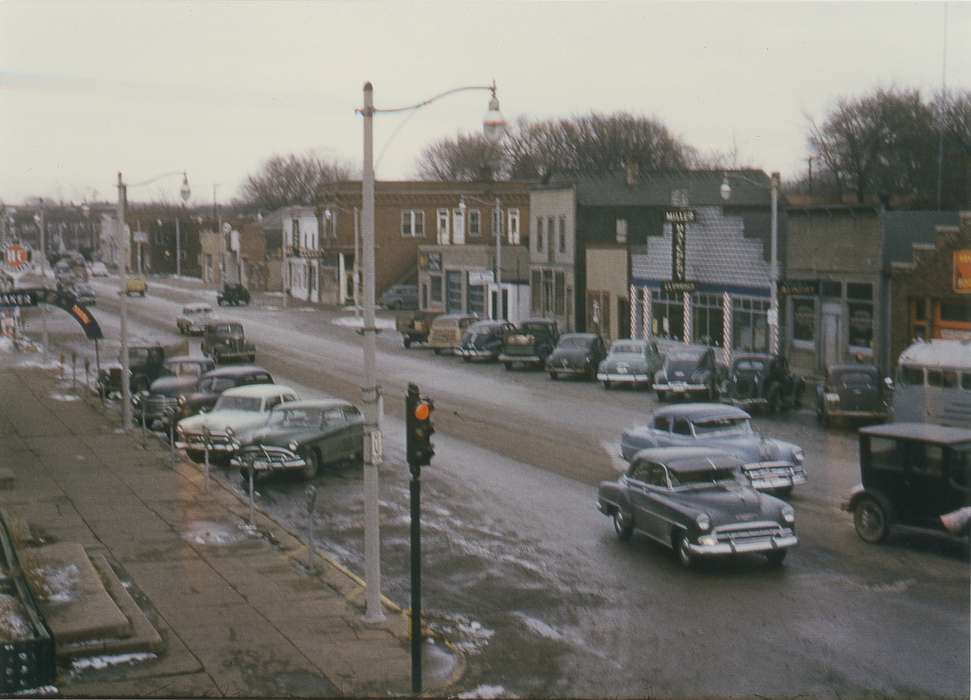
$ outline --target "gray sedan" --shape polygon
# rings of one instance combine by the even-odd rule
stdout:
[[[597,380],[601,382],[606,390],[617,384],[625,384],[633,386],[643,385],[649,387],[653,384],[654,375],[664,363],[664,354],[659,348],[657,342],[638,339],[616,340],[611,346],[607,357],[600,363],[597,374]]]

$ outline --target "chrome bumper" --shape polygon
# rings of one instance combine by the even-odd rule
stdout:
[[[306,466],[306,462],[303,458],[296,456],[296,457],[277,460],[256,459],[251,462],[242,460],[237,457],[233,457],[230,461],[230,464],[235,467],[248,470],[251,469],[255,472],[266,472],[290,469],[299,469]]]
[[[504,353],[501,353],[498,358],[500,362],[512,362],[535,363],[539,363],[543,361],[538,355],[508,355]]]
[[[792,534],[785,536],[776,537],[744,542],[736,542],[732,541],[708,545],[693,543],[687,545],[692,554],[702,556],[727,555],[742,553],[751,553],[766,552],[789,548],[798,544],[798,537]]]
[[[650,380],[647,374],[630,374],[604,373],[598,372],[596,377],[598,381],[606,381],[618,383],[646,383]]]
[[[548,365],[546,370],[560,374],[564,374],[585,375],[589,373],[589,368],[584,367],[580,368],[569,366],[563,367],[565,366]]]
[[[708,391],[709,386],[702,384],[692,384],[676,382],[672,383],[655,383],[654,388],[657,391],[665,392],[673,394],[683,393],[702,392]]]
[[[487,350],[466,349],[462,348],[455,348],[452,353],[458,356],[476,359],[488,359],[494,357],[495,353]]]

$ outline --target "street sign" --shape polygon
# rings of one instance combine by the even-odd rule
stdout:
[[[493,284],[495,281],[495,274],[491,271],[470,271],[468,274],[468,285],[484,285]]]
[[[13,272],[20,272],[25,271],[30,264],[32,255],[30,246],[25,243],[13,242],[9,242],[2,245],[2,256],[0,256],[0,265],[6,270]]]
[[[30,307],[38,305],[37,294],[32,290],[20,290],[22,291],[0,292],[0,306],[26,306]]]

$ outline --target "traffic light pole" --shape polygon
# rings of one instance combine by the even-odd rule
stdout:
[[[411,659],[412,693],[417,696],[422,692],[422,642],[421,619],[421,532],[420,527],[421,467],[415,464],[410,466],[411,477],[410,484],[411,579]]]

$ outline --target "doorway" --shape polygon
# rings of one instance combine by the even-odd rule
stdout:
[[[840,342],[842,307],[841,303],[835,302],[825,302],[822,306],[822,330],[821,337],[822,369],[841,361]]]

